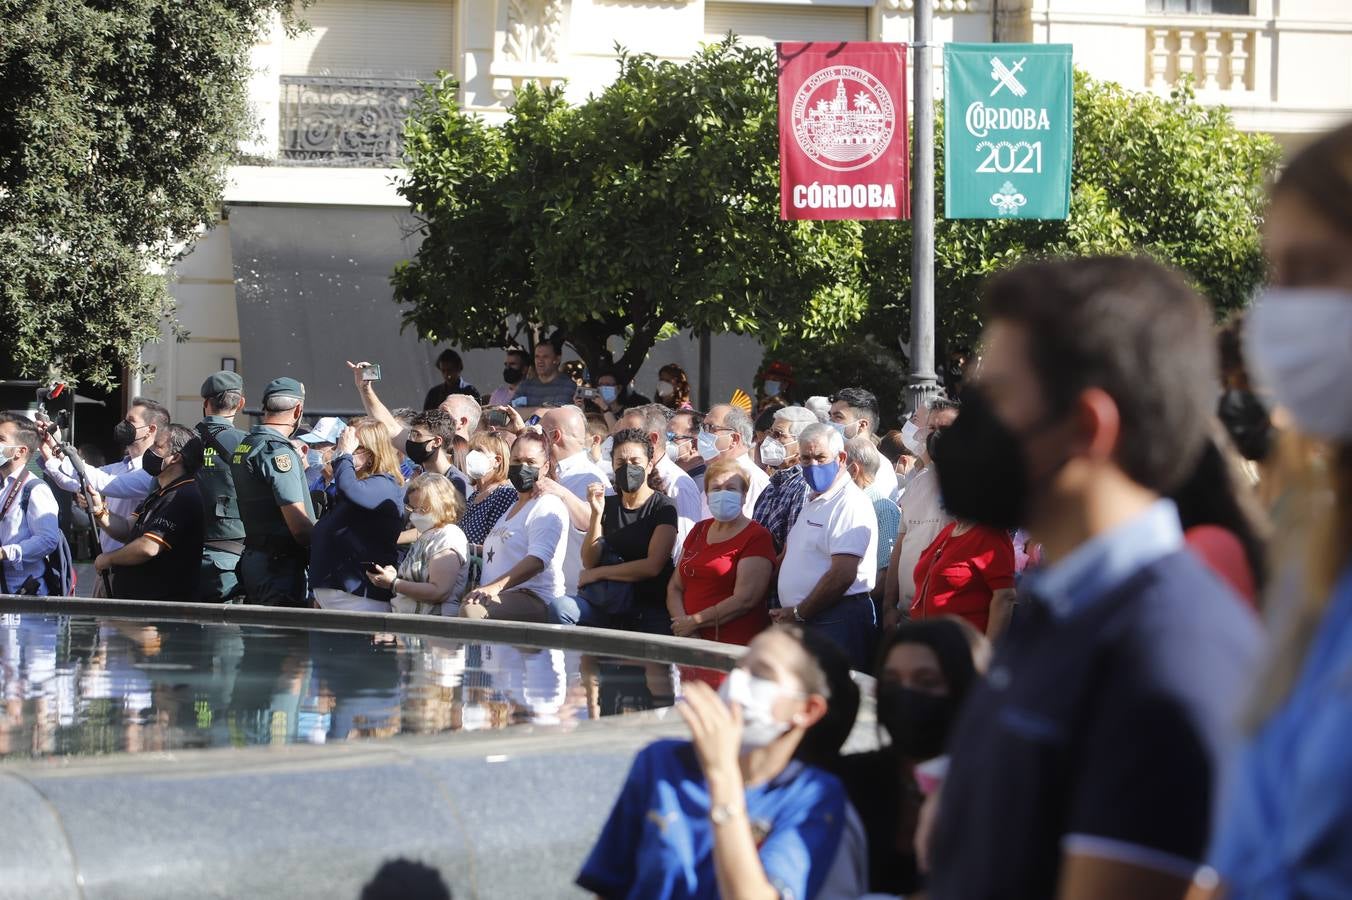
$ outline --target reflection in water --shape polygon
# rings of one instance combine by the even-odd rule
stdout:
[[[83,616],[0,615],[0,757],[83,755],[209,747],[328,742],[352,739],[493,729],[521,723],[566,730],[580,720],[668,706],[679,692],[680,675],[673,666],[582,654],[396,634],[368,634],[212,624],[110,620]]]

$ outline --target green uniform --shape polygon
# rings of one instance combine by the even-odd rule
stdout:
[[[247,603],[286,606],[303,606],[308,604],[308,586],[306,576],[308,549],[296,543],[281,513],[282,506],[300,502],[313,521],[314,513],[304,471],[304,462],[284,436],[268,426],[258,425],[253,428],[235,448],[231,461],[239,514],[246,536],[237,572]]]
[[[203,464],[196,474],[196,482],[203,502],[205,533],[197,602],[222,602],[230,600],[238,593],[238,578],[236,572],[245,535],[244,526],[240,518],[231,464],[235,448],[246,438],[246,433],[234,427],[230,420],[219,416],[208,416],[195,428],[203,443]]]

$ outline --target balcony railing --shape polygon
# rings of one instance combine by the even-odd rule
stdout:
[[[1255,90],[1255,43],[1258,25],[1233,17],[1227,22],[1211,17],[1193,24],[1186,21],[1154,24],[1148,28],[1147,47],[1147,85],[1156,90],[1167,89],[1190,75],[1199,93],[1241,93]]]
[[[281,76],[279,159],[291,165],[362,166],[390,166],[399,164],[402,154],[404,124],[415,100],[422,90],[422,83],[412,79],[383,79],[336,76]]]

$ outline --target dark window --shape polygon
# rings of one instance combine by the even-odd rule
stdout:
[[[1154,12],[1189,13],[1243,15],[1250,15],[1250,0],[1147,0],[1147,10]]]

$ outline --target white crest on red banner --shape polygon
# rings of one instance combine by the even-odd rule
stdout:
[[[806,155],[823,168],[844,172],[863,168],[878,159],[891,143],[896,120],[893,100],[883,84],[870,73],[858,67],[837,65],[821,69],[805,80],[795,95],[792,110],[792,125],[797,144]]]

